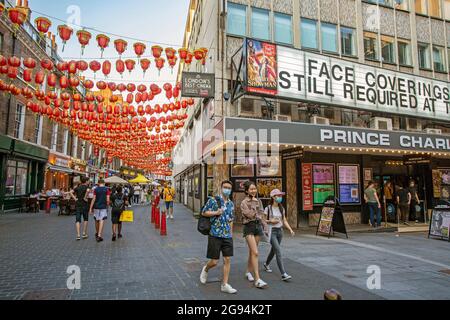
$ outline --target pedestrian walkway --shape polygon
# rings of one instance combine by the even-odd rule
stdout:
[[[180,299],[198,300],[215,299],[321,299],[326,289],[334,288],[341,292],[345,299],[383,299],[393,292],[371,292],[364,287],[366,281],[355,269],[351,272],[336,262],[342,252],[347,258],[351,250],[353,260],[362,254],[350,245],[335,243],[327,239],[300,237],[285,240],[286,266],[293,279],[290,283],[281,282],[273,264],[274,273],[270,275],[261,272],[270,287],[264,291],[256,289],[244,279],[247,254],[247,248],[241,233],[235,234],[235,256],[232,261],[231,284],[239,291],[237,295],[230,296],[220,292],[220,269],[212,270],[210,276],[211,283],[201,285],[198,278],[205,259],[207,239],[196,231],[196,222],[191,212],[180,205],[175,205],[175,221],[168,221],[168,237],[161,237],[150,222],[150,207],[134,206],[135,223],[124,225],[124,238],[113,243],[111,239],[111,223],[107,221],[103,243],[95,243],[93,220],[89,224],[90,239],[75,242],[74,217],[39,214],[13,214],[0,216],[0,249],[2,260],[0,267],[0,299],[32,299],[38,297],[55,297],[61,299]],[[66,272],[68,267],[73,265],[81,268],[81,290],[68,291],[66,284],[69,276]],[[270,247],[266,244],[261,247],[261,256],[265,256]],[[332,263],[319,264],[326,255],[329,263],[335,258],[334,271]],[[344,274],[354,274],[353,278],[346,278]],[[445,292],[438,288],[442,298]],[[437,242],[436,246],[441,246],[443,242]],[[376,253],[384,258],[383,253]],[[442,273],[442,278],[448,277]],[[365,268],[366,264],[360,261]],[[398,263],[397,256],[394,261]]]

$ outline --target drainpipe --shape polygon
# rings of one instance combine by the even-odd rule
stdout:
[[[220,27],[222,32],[221,33],[222,38],[221,41],[221,50],[222,70],[222,74],[221,78],[222,84],[222,90],[220,98],[221,100],[222,111],[221,115],[223,120],[224,116],[224,102],[223,95],[225,91],[224,90],[225,78],[224,80],[225,74],[225,43],[225,22],[226,14],[227,14],[225,10],[226,6],[226,0],[222,0],[222,11],[220,15]]]

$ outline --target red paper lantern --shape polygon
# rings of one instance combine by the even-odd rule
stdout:
[[[134,70],[135,66],[135,63],[137,63],[133,60],[129,59],[125,61],[125,63],[126,67],[130,74],[132,74],[130,73]]]
[[[2,67],[7,65],[8,63],[8,58],[7,60],[4,56],[0,55],[0,66]]]
[[[60,72],[65,73],[63,72],[68,71],[69,65],[67,62],[61,62],[57,64],[57,68]]]
[[[12,7],[8,9],[8,14],[10,21],[14,24],[16,28],[23,25],[27,19],[28,15],[28,8],[21,7],[17,6],[19,7]]]
[[[190,52],[189,51],[185,60],[185,62],[188,66],[189,65],[192,63],[194,57],[193,53]]]
[[[69,41],[73,33],[73,29],[66,25],[61,25],[59,26],[58,27],[58,33],[60,37],[63,42],[63,45],[62,52],[64,52],[65,46],[67,42],[68,41]]]
[[[27,82],[31,82],[32,80],[32,76],[33,70],[31,69],[25,69],[23,73],[23,80]]]
[[[120,39],[114,41],[114,45],[117,52],[118,52],[120,57],[121,57],[123,53],[127,50],[127,45],[128,45],[127,41]]]
[[[52,24],[50,20],[44,17],[39,17],[35,19],[35,24],[36,28],[40,33],[41,37],[44,37],[45,35],[49,30]]]
[[[127,86],[127,91],[131,93],[132,92],[136,91],[136,85],[132,83],[129,83]]]
[[[144,74],[144,78],[145,76],[146,71],[150,68],[151,62],[149,59],[142,59],[141,61],[140,59],[140,64]]]
[[[171,68],[171,72],[173,75],[173,70],[176,65],[177,61],[177,57],[175,57],[173,58],[168,60],[169,65]]]
[[[166,48],[165,50],[167,59],[169,60],[175,58],[176,52],[176,50],[172,48]]]
[[[57,82],[57,78],[55,74],[51,73],[49,75],[48,73],[47,80],[47,85],[52,88],[54,88],[55,87]]]
[[[89,67],[88,63],[85,61],[81,60],[77,62],[77,69],[82,72],[86,71]]]
[[[104,50],[109,46],[110,38],[107,36],[103,34],[99,34],[96,38],[98,45],[101,49],[101,57],[103,57]]]
[[[92,71],[94,72],[94,77],[97,71],[98,72],[102,67],[102,66],[99,62],[94,60],[95,61],[90,62],[89,66]]]
[[[122,76],[125,70],[125,63],[123,62],[124,61],[120,59],[116,61],[116,69],[118,73]]]
[[[139,60],[143,53],[144,55],[146,49],[146,45],[144,43],[138,42],[134,44],[134,49],[136,54]]]
[[[111,72],[111,62],[109,60],[105,60],[107,61],[104,61],[102,67],[102,71],[105,76],[106,79],[108,76]]]
[[[13,56],[8,59],[8,65],[15,68],[19,68],[21,65],[21,60],[17,57]]]
[[[109,83],[108,84],[108,88],[113,92],[117,90],[117,85],[115,83],[111,82]]]
[[[46,70],[50,72],[53,70],[54,66],[53,62],[49,59],[45,59],[41,61],[41,67]]]
[[[30,69],[34,69],[36,66],[37,65],[36,60],[35,60],[31,58],[26,58],[25,60],[24,58],[23,64],[26,68]]]
[[[84,87],[89,90],[91,90],[94,86],[94,82],[90,80],[85,80],[84,83]]]
[[[153,56],[155,59],[159,59],[161,56],[163,48],[159,46],[153,46],[152,48],[152,52]]]
[[[100,90],[105,90],[107,88],[107,84],[103,81],[99,81],[98,83],[97,81],[97,88]]]
[[[178,50],[179,55],[181,60],[184,61],[188,56],[189,50],[186,48],[182,48]]]
[[[82,54],[83,56],[85,48],[89,43],[92,37],[92,34],[89,32],[85,30],[80,30],[77,32],[77,36],[82,49],[81,55]]]
[[[79,86],[80,82],[79,78],[77,77],[72,76],[71,78],[70,76],[69,82],[71,87],[73,88],[77,88]]]
[[[160,72],[162,68],[163,68],[165,63],[165,59],[161,58],[156,58],[155,61],[156,66],[159,72],[159,76],[160,74]]]
[[[61,90],[62,89],[67,89],[69,85],[69,84],[68,80],[66,76],[61,76],[59,80]]]

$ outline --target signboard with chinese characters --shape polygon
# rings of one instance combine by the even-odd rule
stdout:
[[[197,73],[183,72],[182,79],[182,97],[203,98],[215,98],[215,74],[205,73]]]
[[[312,164],[309,164],[305,163],[303,164],[302,165],[302,183],[303,205],[303,210],[306,211],[312,211],[314,207],[313,206],[313,192],[312,185],[313,187],[312,174]]]

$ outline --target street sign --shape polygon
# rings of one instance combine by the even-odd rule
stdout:
[[[207,73],[199,73],[183,72],[182,79],[182,97],[201,98],[215,98],[215,74]]]

